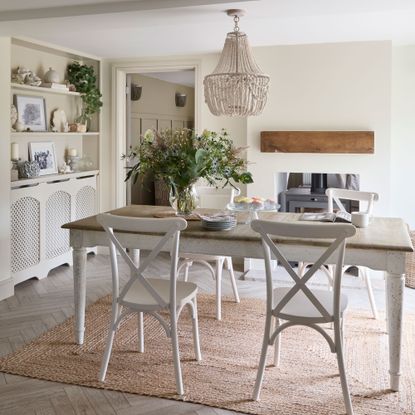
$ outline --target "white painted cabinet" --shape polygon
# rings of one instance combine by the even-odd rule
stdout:
[[[14,285],[32,277],[45,278],[50,270],[65,263],[73,263],[69,243],[69,231],[61,228],[64,223],[90,216],[97,212],[97,177],[98,171],[88,171],[66,175],[57,175],[40,177],[35,179],[21,180],[11,183],[11,268]]]

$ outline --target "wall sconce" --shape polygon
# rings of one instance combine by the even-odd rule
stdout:
[[[175,102],[177,107],[184,107],[186,104],[186,98],[187,98],[186,94],[182,93],[176,93],[175,96]]]
[[[130,98],[131,96],[131,101],[138,101],[141,97],[142,91],[142,87],[132,83],[131,86],[131,93]]]

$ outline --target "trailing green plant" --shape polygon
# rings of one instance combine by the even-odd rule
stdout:
[[[192,185],[199,179],[203,178],[211,185],[224,187],[229,184],[234,187],[234,183],[253,183],[252,174],[246,170],[247,164],[239,155],[244,149],[235,147],[231,138],[225,130],[218,133],[205,130],[201,135],[196,135],[194,131],[189,129],[179,129],[177,130],[166,130],[159,132],[152,130],[147,130],[138,145],[132,149],[128,155],[123,155],[133,164],[128,167],[126,180],[132,179],[136,181],[139,175],[150,172],[154,173],[155,178],[162,179],[171,189],[175,193],[180,192]]]
[[[97,80],[93,66],[89,66],[78,62],[74,62],[69,64],[67,68],[68,78],[69,82],[75,86],[77,92],[81,93],[82,103],[83,101],[82,109],[82,113],[78,120],[83,123],[91,119],[92,115],[99,111],[99,110],[102,105],[101,97],[103,96],[96,85]]]

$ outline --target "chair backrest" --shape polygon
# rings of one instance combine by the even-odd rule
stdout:
[[[333,308],[335,317],[339,315],[341,282],[344,259],[345,247],[347,238],[355,234],[356,230],[354,226],[349,224],[329,224],[325,223],[317,224],[289,223],[260,220],[254,220],[251,224],[252,229],[261,235],[264,252],[265,267],[266,271],[267,299],[267,308],[270,312],[275,306],[274,313],[276,314],[280,312],[295,294],[302,291],[305,295],[326,321],[330,321],[331,318],[326,308],[313,294],[306,284],[309,280],[321,266],[327,263],[329,258],[336,264],[335,271],[333,289]],[[280,249],[278,242],[275,242],[275,237],[299,239],[309,238],[319,240],[330,240],[329,245],[326,249],[322,248],[322,251],[309,270],[301,277],[297,273],[290,264]],[[273,305],[273,288],[271,262],[272,256],[279,261],[294,281],[294,285],[282,299],[279,304]],[[309,262],[311,258],[303,258]],[[301,258],[296,258],[296,260],[301,260]]]
[[[238,196],[240,193],[240,189],[236,188],[236,189],[231,186],[228,186],[224,188],[218,188],[211,186],[197,186],[196,190],[199,196],[200,204],[199,202],[201,208],[212,208],[223,209],[228,203],[232,203],[235,196]]]
[[[359,206],[359,210],[368,214],[372,216],[373,210],[373,205],[375,201],[378,201],[379,197],[377,193],[373,192],[360,191],[344,189],[336,188],[329,188],[325,190],[328,197],[328,210],[331,214],[334,209],[334,201],[338,207],[341,211],[346,212],[346,210],[340,199],[348,200],[352,200],[366,203],[366,210],[364,210]]]
[[[143,275],[144,270],[148,267],[166,245],[171,243],[170,250],[170,256],[171,260],[170,269],[170,309],[176,310],[176,285],[180,231],[187,227],[187,222],[182,218],[139,218],[120,216],[109,214],[99,214],[97,220],[103,226],[108,236],[111,260],[112,277],[113,287],[113,299],[122,300],[133,283],[138,280],[151,297],[159,304],[160,308],[166,308],[167,304],[158,293],[146,279]],[[131,233],[150,233],[155,235],[158,240],[148,256],[137,267],[126,252],[125,248],[116,235],[117,231],[130,233],[129,240],[134,239]],[[130,279],[123,288],[120,294],[117,251],[130,268]],[[133,248],[131,241],[128,247]],[[136,235],[137,239],[141,236]]]

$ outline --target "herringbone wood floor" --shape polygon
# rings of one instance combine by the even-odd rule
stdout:
[[[111,391],[101,390],[38,380],[0,373],[0,415],[47,415],[92,414],[101,415],[112,414],[123,415],[138,414],[155,415],[161,414],[212,415],[225,415],[233,412],[198,405]],[[48,277],[40,281],[33,279],[18,285],[15,291],[15,296],[0,302],[0,355],[4,356],[61,322],[74,313],[73,300],[72,267],[62,266],[51,272]],[[111,291],[110,269],[107,256],[95,256],[89,255],[88,263],[87,303],[91,303]],[[213,284],[209,281],[202,285],[213,290]],[[163,262],[161,261],[153,266],[163,270]],[[205,274],[203,279],[209,280],[209,276]]]
[[[25,414],[48,415],[87,414],[150,415],[167,414],[218,415],[233,414],[233,412],[193,404],[116,392],[43,381],[0,373],[0,415],[21,415]],[[0,302],[0,355],[4,356],[74,314],[73,300],[72,267],[62,266],[52,271],[47,278],[40,281],[34,279],[15,286],[15,296]],[[87,300],[90,304],[111,291],[108,257],[103,255],[93,256],[88,257]],[[345,282],[347,294],[351,297],[352,307],[368,308],[366,293],[356,278],[348,277]],[[238,285],[241,296],[264,297],[264,286],[262,273],[257,272],[254,279],[238,281]],[[199,284],[201,291],[214,291],[214,284],[209,275],[200,268],[194,267],[190,275],[192,280]],[[379,278],[373,281],[377,303],[382,309],[383,299],[383,281]],[[161,260],[152,265],[155,270],[165,274],[165,261]],[[231,294],[230,285],[224,273],[224,294]],[[407,290],[407,295],[414,299],[415,290]],[[413,308],[414,301],[406,301],[407,306]],[[322,279],[321,284],[327,283]]]

